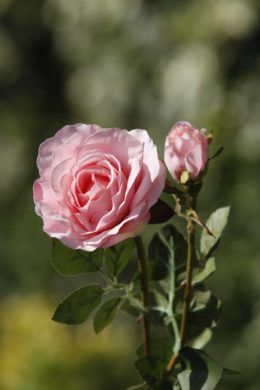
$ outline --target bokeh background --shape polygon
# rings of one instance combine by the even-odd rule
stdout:
[[[196,126],[214,130],[212,153],[220,146],[226,147],[223,155],[212,162],[200,201],[200,212],[204,218],[217,207],[232,204],[232,214],[217,258],[217,270],[209,283],[215,294],[223,300],[224,310],[220,324],[208,349],[215,358],[227,367],[240,371],[242,375],[223,380],[219,386],[219,390],[258,390],[260,386],[260,249],[259,228],[260,206],[260,4],[259,0],[203,0],[197,1],[179,0],[0,0],[0,200],[1,204],[0,255],[1,259],[0,286],[0,390],[95,390],[122,389],[139,381],[132,367],[138,339],[134,324],[123,317],[99,336],[95,336],[91,326],[85,325],[75,329],[53,323],[50,318],[57,302],[73,287],[82,283],[82,278],[64,278],[56,274],[49,261],[50,241],[42,232],[41,220],[34,213],[32,198],[32,182],[38,176],[35,162],[39,143],[68,123],[96,123],[104,127],[146,128],[158,144],[162,157],[164,139],[171,125],[178,120],[189,120]]]

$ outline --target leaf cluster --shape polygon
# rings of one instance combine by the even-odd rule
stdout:
[[[152,326],[151,352],[149,356],[145,355],[143,344],[138,348],[136,366],[142,380],[141,384],[127,389],[182,390],[213,390],[224,374],[228,372],[220,366],[202,350],[210,339],[220,317],[221,311],[221,302],[204,285],[204,281],[213,274],[216,268],[215,256],[229,213],[229,206],[217,210],[211,215],[202,231],[197,251],[193,252],[192,260],[193,266],[191,278],[191,288],[188,311],[188,317],[185,343],[180,332],[184,301],[185,301],[187,244],[186,238],[171,224],[166,225],[153,236],[149,244],[147,256],[148,282],[150,309],[148,314],[140,297],[141,287],[140,271],[137,266],[135,239],[129,239],[107,249],[99,249],[93,252],[73,250],[62,245],[58,240],[54,239],[52,247],[52,262],[56,270],[65,276],[73,276],[84,273],[96,272],[100,275],[100,284],[85,285],[68,295],[58,306],[53,316],[55,321],[71,325],[81,324],[94,312],[93,324],[96,334],[109,325],[120,310],[136,317],[147,315]],[[124,272],[131,262],[130,275],[128,271],[128,281],[124,282]],[[173,357],[176,361],[171,370],[167,372],[167,366]],[[155,206],[153,213],[153,221],[156,221],[158,211]],[[165,217],[169,211],[166,205],[165,209]]]

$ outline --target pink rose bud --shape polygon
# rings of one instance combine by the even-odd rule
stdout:
[[[200,131],[187,122],[177,122],[175,126],[173,126],[166,138],[164,157],[166,165],[174,179],[184,184],[189,180],[194,181],[200,176],[203,171],[208,160],[208,142],[203,133],[203,130]]]
[[[144,224],[148,222],[150,215],[149,210],[159,197],[165,185],[165,168],[158,158],[156,147],[146,131],[138,129],[129,131],[113,128],[104,129],[96,125],[77,124],[63,127],[55,136],[44,141],[40,146],[37,162],[39,170],[40,178],[35,181],[33,189],[36,213],[43,219],[43,230],[52,237],[58,238],[66,245],[74,249],[82,249],[88,251],[92,251],[100,247],[109,247],[131,236],[138,234]]]

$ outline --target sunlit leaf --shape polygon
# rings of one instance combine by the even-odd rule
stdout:
[[[83,273],[91,272],[95,272],[99,270],[102,264],[104,249],[98,249],[93,252],[87,252],[80,250],[74,250],[63,245],[60,241],[56,239],[52,239],[52,248],[51,255],[52,263],[55,269],[59,272],[64,275],[75,275]]]
[[[98,333],[102,331],[114,318],[117,312],[119,304],[120,304],[122,298],[116,297],[107,301],[100,306],[95,316],[94,321],[94,329],[96,333]]]
[[[97,285],[92,285],[83,287],[75,291],[64,299],[58,306],[53,316],[53,320],[63,323],[68,324],[79,324],[85,321],[94,309],[100,304],[103,291],[101,287]]]
[[[201,236],[200,246],[201,252],[205,257],[210,257],[214,252],[217,246],[223,231],[227,223],[230,210],[230,206],[226,207],[220,208],[213,212],[207,221],[206,225],[213,234],[214,236],[208,235],[203,229]]]
[[[205,328],[205,329],[193,339],[189,341],[189,345],[193,348],[198,349],[202,349],[208,344],[212,337],[213,332],[212,331],[210,328]]]
[[[201,335],[202,332],[207,328],[212,328],[216,327],[218,321],[222,311],[221,301],[214,296],[210,291],[206,291],[196,290],[193,297],[191,304],[191,310],[189,314],[189,320],[187,326],[187,335],[189,340],[193,340]]]
[[[203,351],[202,351],[186,347],[181,350],[181,357],[185,360],[186,364],[186,369],[178,374],[178,380],[181,386],[181,390],[211,390],[215,389],[222,376],[223,369],[208,355]]]
[[[216,269],[215,259],[212,257],[210,257],[206,262],[202,270],[201,268],[196,274],[195,272],[192,278],[192,285],[198,284],[200,283],[210,276]]]
[[[194,286],[201,283],[202,282],[212,274],[216,269],[215,258],[211,257],[210,258],[206,260],[204,266],[202,267],[195,267],[192,272],[192,285]],[[180,282],[182,286],[185,282],[186,272],[182,272],[182,273],[178,275],[178,282]]]

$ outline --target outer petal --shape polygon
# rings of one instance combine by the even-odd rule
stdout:
[[[139,186],[136,191],[132,205],[134,207],[143,199],[145,199],[147,204],[148,209],[155,203],[163,190],[165,185],[166,171],[163,163],[158,158],[157,148],[154,144],[152,140],[149,136],[146,130],[136,129],[129,132],[132,135],[142,143],[144,147],[143,152],[143,163],[142,174],[140,178],[140,182]]]

